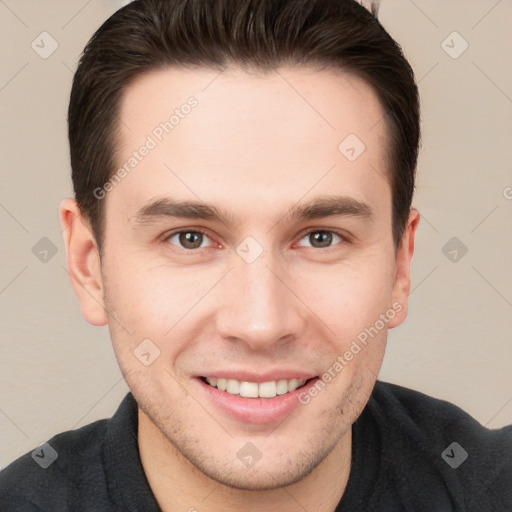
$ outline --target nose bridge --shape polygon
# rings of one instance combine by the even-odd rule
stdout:
[[[271,345],[280,341],[297,337],[303,327],[303,322],[299,308],[300,303],[284,283],[281,274],[285,273],[275,256],[270,252],[265,252],[252,261],[244,256],[235,255],[233,262],[234,267],[223,285],[223,293],[227,294],[222,302],[223,306],[218,313],[218,330],[223,337],[242,341],[251,346],[254,350],[267,348]]]

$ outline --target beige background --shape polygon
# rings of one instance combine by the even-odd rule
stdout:
[[[512,186],[512,69],[512,2],[505,0],[383,0],[379,16],[387,30],[401,43],[419,79],[423,108],[423,142],[415,204],[422,214],[413,266],[413,286],[407,323],[390,332],[388,350],[379,379],[394,382],[455,403],[485,425],[495,428],[512,422]],[[3,49],[0,71],[0,109],[1,156],[0,223],[2,236],[0,278],[1,346],[0,369],[0,467],[58,433],[112,414],[127,390],[111,348],[107,329],[90,326],[82,318],[67,275],[57,207],[62,197],[72,195],[66,133],[66,114],[72,76],[79,55],[91,34],[122,2],[99,0],[0,0],[0,43]],[[56,51],[44,60],[30,45],[45,30],[59,43]],[[44,236],[54,243],[58,252],[45,263],[33,255],[32,248]],[[441,249],[454,236],[469,249],[457,262],[450,261]],[[458,58],[464,43],[454,30],[470,45]]]

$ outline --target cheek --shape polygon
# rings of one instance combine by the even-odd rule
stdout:
[[[348,340],[355,336],[361,331],[374,324],[381,314],[385,313],[391,306],[391,298],[393,279],[389,267],[375,260],[372,264],[358,265],[344,264],[327,268],[323,272],[316,269],[302,271],[300,278],[296,282],[297,293],[308,307],[312,311],[331,329],[331,333],[337,340]]]
[[[205,313],[204,308],[208,306],[208,301],[203,301],[213,283],[219,279],[218,272],[212,269],[200,270],[191,268],[168,267],[159,263],[152,264],[141,254],[131,259],[125,256],[123,262],[106,265],[105,297],[108,309],[112,314],[111,329],[115,352],[125,352],[132,351],[145,339],[149,338],[167,355],[177,354],[187,345],[187,336],[183,336],[184,331],[190,332],[190,321]]]
[[[112,317],[109,323],[116,334],[114,344],[122,342],[124,347],[134,349],[131,345],[140,343],[144,338],[161,339],[166,330],[166,322],[170,314],[183,298],[179,294],[180,286],[170,287],[168,283],[155,273],[127,258],[123,258],[123,262],[105,265],[105,273],[109,277],[104,281],[105,289],[105,300]]]

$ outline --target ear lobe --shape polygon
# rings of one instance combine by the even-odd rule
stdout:
[[[66,250],[68,271],[73,288],[79,300],[82,314],[85,320],[93,325],[102,326],[106,324],[108,319],[103,297],[103,285],[100,268],[100,259],[96,241],[89,223],[83,216],[75,200],[68,197],[62,201],[59,209],[60,219]]]
[[[410,267],[414,249],[415,234],[419,223],[420,217],[418,210],[412,208],[409,214],[408,220],[402,236],[401,242],[396,254],[396,271],[392,294],[392,304],[399,303],[401,308],[396,315],[388,324],[388,328],[392,328],[401,324],[406,319],[408,308],[408,301],[410,290]]]

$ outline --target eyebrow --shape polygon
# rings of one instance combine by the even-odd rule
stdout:
[[[163,218],[184,218],[208,220],[227,225],[235,225],[238,221],[233,215],[210,204],[193,201],[181,201],[167,197],[154,200],[141,208],[134,216],[134,224],[143,225],[157,221]],[[372,221],[375,216],[373,208],[367,204],[348,196],[326,195],[299,205],[295,205],[288,210],[281,220],[313,220],[331,216],[350,217],[358,217]]]

